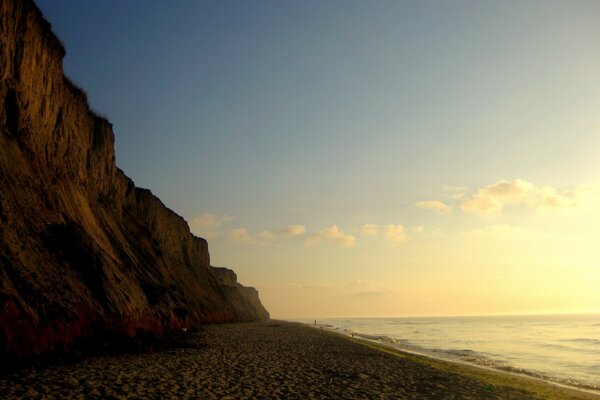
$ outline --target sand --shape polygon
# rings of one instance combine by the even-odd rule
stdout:
[[[336,334],[298,324],[277,321],[266,323],[214,325],[190,334],[185,341],[174,347],[152,353],[127,354],[89,357],[70,364],[54,364],[41,368],[29,368],[0,376],[0,399],[30,398],[167,399],[173,398],[226,399],[262,398],[279,399],[324,399],[328,398],[357,399],[505,399],[600,398],[590,394],[576,392],[528,379],[428,359],[413,355],[393,354]]]

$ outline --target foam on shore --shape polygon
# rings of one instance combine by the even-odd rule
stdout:
[[[330,324],[317,324],[315,320],[315,323],[306,325],[316,328],[323,329],[349,337],[367,341],[377,345],[396,351],[421,357],[426,357],[434,360],[453,363],[520,376],[530,379],[534,379],[543,382],[560,387],[594,395],[600,396],[600,388],[596,385],[588,384],[580,382],[574,379],[561,379],[530,370],[515,367],[498,362],[474,351],[466,349],[462,350],[453,350],[427,349],[417,346],[411,344],[407,341],[398,339],[384,335],[368,334],[349,329],[343,329]]]

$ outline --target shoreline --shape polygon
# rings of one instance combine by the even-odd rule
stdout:
[[[299,322],[314,329],[320,329],[352,340],[359,343],[377,348],[381,347],[383,351],[390,351],[414,356],[452,364],[459,366],[471,367],[502,374],[506,374],[533,380],[533,381],[545,383],[562,388],[595,395],[600,397],[600,389],[596,389],[591,387],[572,385],[541,376],[537,376],[516,370],[499,368],[493,365],[486,365],[448,357],[434,355],[427,352],[411,349],[403,346],[394,341],[394,339],[386,336],[365,334],[360,332],[342,329],[326,324],[313,324]],[[389,342],[383,338],[393,341]]]
[[[471,369],[477,372],[473,375],[484,376],[486,372],[491,374],[483,379],[489,378],[496,380],[492,375],[497,374],[504,381],[502,378],[514,377],[535,385],[554,387],[560,390],[564,390],[574,395],[579,394],[584,396],[591,395],[590,399],[600,399],[600,391],[581,387],[574,386],[522,373],[506,370],[499,369],[492,366],[481,365],[466,361],[450,359],[408,349],[388,343],[379,339],[366,337],[367,336],[356,331],[354,336],[350,333],[346,331],[338,331],[327,325],[302,324],[315,329],[319,329],[323,331],[371,348],[401,357],[413,357],[420,362],[429,362],[437,365],[442,368],[456,369],[452,372],[463,373],[465,372],[471,375]],[[484,374],[476,374],[481,371]]]
[[[92,356],[69,364],[49,365],[42,369],[30,368],[0,376],[0,399],[36,398],[108,398],[119,399],[136,398],[159,399],[170,398],[243,399],[262,398],[285,399],[315,399],[342,398],[365,399],[379,398],[402,399],[458,398],[463,399],[600,399],[600,395],[560,387],[526,377],[443,361],[407,353],[372,342],[354,338],[323,329],[317,329],[295,322],[272,320],[268,322],[208,325],[196,332],[191,332],[177,345],[146,353]]]

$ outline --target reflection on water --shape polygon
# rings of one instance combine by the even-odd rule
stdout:
[[[393,340],[396,346],[442,358],[448,358],[530,375],[553,381],[586,388],[600,390],[600,315],[566,315],[550,316],[537,316],[450,317],[424,318],[383,318],[331,319],[318,320],[317,324],[328,324],[341,331],[353,331],[371,338],[385,337]],[[312,323],[315,319],[301,321]]]

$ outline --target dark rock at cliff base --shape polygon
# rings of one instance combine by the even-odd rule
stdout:
[[[17,359],[48,352],[67,350],[77,341],[109,332],[130,337],[142,335],[160,336],[172,330],[208,323],[269,319],[254,289],[226,283],[211,270],[207,242],[191,234],[187,223],[147,190],[138,188],[115,164],[113,131],[110,122],[90,111],[85,93],[64,76],[62,66],[65,50],[34,3],[29,0],[1,0],[0,6],[0,360]]]

